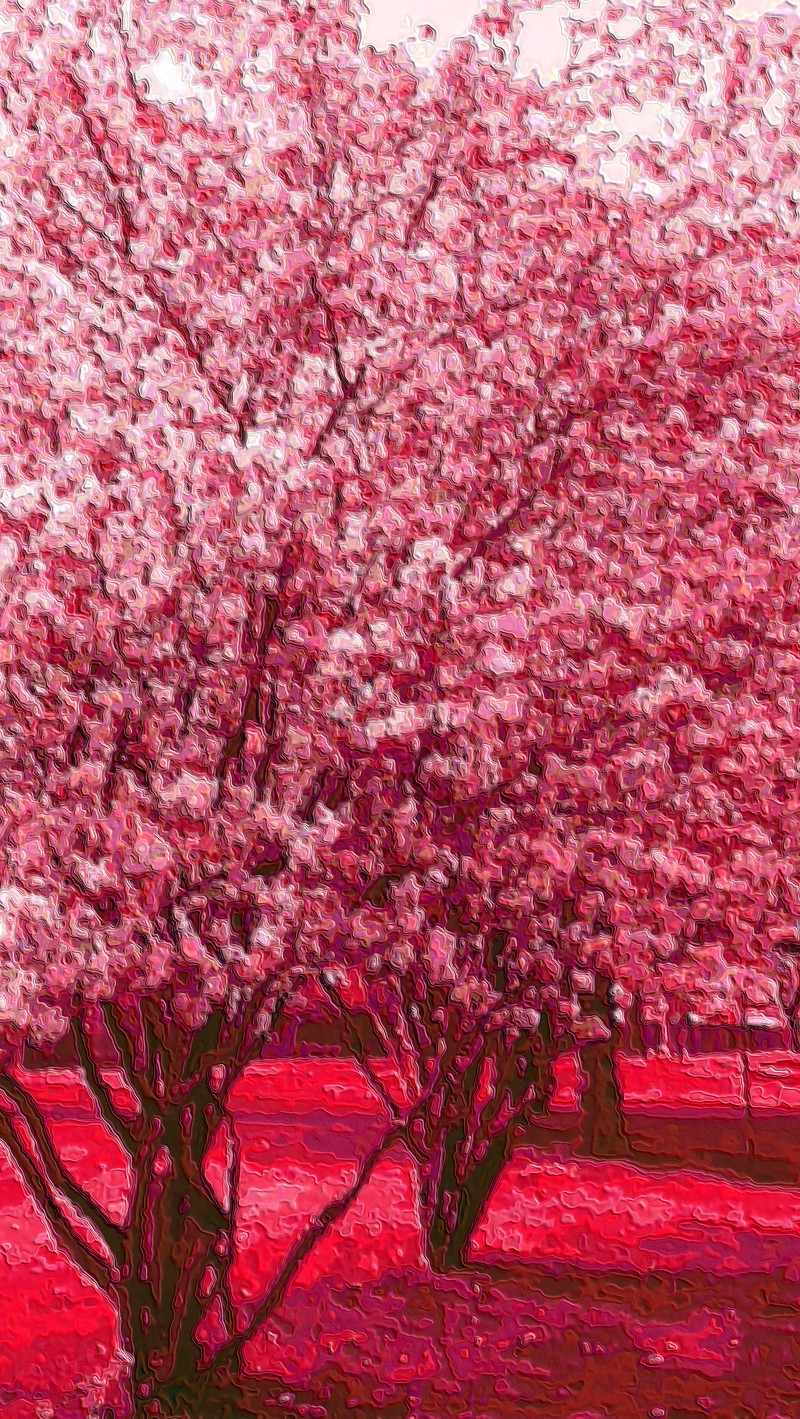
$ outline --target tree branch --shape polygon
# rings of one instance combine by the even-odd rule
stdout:
[[[406,1124],[400,1124],[387,1131],[363,1161],[351,1186],[345,1194],[327,1206],[305,1230],[291,1249],[266,1295],[259,1304],[245,1329],[228,1341],[216,1354],[209,1368],[215,1371],[224,1369],[227,1364],[239,1356],[243,1348],[255,1335],[282,1301],[300,1266],[318,1242],[324,1238],[361,1192],[381,1160],[393,1145],[406,1134]]]
[[[57,1190],[51,1188],[44,1172],[18,1134],[19,1116],[0,1108],[0,1139],[6,1146],[36,1204],[41,1210],[55,1237],[78,1267],[91,1278],[100,1289],[107,1292],[114,1286],[115,1276],[108,1264],[82,1239],[57,1203]]]
[[[215,1132],[225,1118],[225,1109],[206,1086],[199,1092],[195,1091],[190,1102],[183,1107],[193,1111],[196,1119],[198,1115],[203,1119],[200,1125],[193,1121],[196,1132],[194,1136],[195,1149],[181,1147],[175,1160],[180,1166],[188,1187],[193,1190],[201,1211],[199,1216],[195,1208],[196,1219],[217,1231],[229,1228],[229,1214],[218,1200],[210,1184],[204,1176],[202,1165],[206,1157]]]
[[[140,1136],[140,1128],[130,1124],[120,1113],[114,1101],[112,1091],[102,1076],[93,1050],[91,1032],[84,1020],[74,1019],[71,1026],[71,1034],[87,1085],[104,1122],[132,1159]],[[139,1108],[139,1117],[143,1122],[143,1114]]]
[[[260,629],[253,645],[252,660],[247,673],[247,688],[243,707],[235,728],[225,741],[216,771],[217,786],[214,803],[215,810],[219,805],[223,791],[224,782],[229,765],[237,758],[244,744],[246,727],[248,723],[261,725],[262,717],[260,699],[267,652],[278,620],[280,605],[275,597],[269,596],[263,600]],[[273,745],[268,745],[265,754],[265,759],[259,766],[258,774],[263,783],[268,765],[268,756]]]
[[[235,1241],[238,1224],[241,1175],[241,1145],[234,1121],[228,1116],[227,1124],[231,1153],[228,1181],[229,1201],[227,1250],[224,1256],[215,1251],[211,1263],[215,1276],[215,1287],[209,1299],[210,1305],[216,1298],[220,1305],[223,1322],[230,1340],[235,1336],[235,1317],[230,1290],[230,1274],[235,1254]]]
[[[7,1073],[3,1073],[0,1083],[0,1092],[13,1103],[32,1137],[41,1159],[43,1174],[51,1190],[62,1195],[100,1236],[117,1264],[122,1265],[124,1246],[124,1234],[122,1229],[110,1220],[81,1186],[74,1182],[60,1160],[52,1143],[47,1125],[31,1095]]]
[[[375,1072],[368,1054],[361,1040],[352,1015],[334,984],[325,979],[325,972],[320,972],[318,978],[322,989],[334,1005],[343,1021],[349,1035],[348,1044],[368,1080],[388,1111],[392,1119],[397,1120],[400,1116],[400,1111],[383,1083]]]
[[[491,544],[504,537],[518,517],[529,507],[541,490],[541,486],[537,484],[533,491],[525,498],[519,500],[509,512],[497,523],[475,540],[473,546],[452,569],[451,575],[454,580],[463,575],[472,565],[478,556],[482,555]],[[556,446],[548,469],[547,482],[551,482],[559,475],[566,463],[565,444],[572,426],[578,417],[578,412],[573,412],[561,422],[556,437]],[[540,446],[548,440],[538,440]]]
[[[241,1033],[239,1048],[234,1054],[230,1066],[228,1080],[223,1097],[225,1103],[234,1084],[242,1075],[250,1063],[254,1062],[262,1048],[266,1035],[257,1029],[258,1017],[271,992],[267,983],[257,992],[248,1006],[244,1027]],[[270,1030],[274,1029],[285,1012],[289,998],[289,991],[284,991],[275,1004],[270,1025]],[[298,988],[304,976],[297,979]]]
[[[102,1001],[99,1007],[105,1026],[117,1051],[125,1083],[141,1108],[143,1117],[147,1119],[153,1100],[149,1092],[141,1088],[142,1081],[141,1072],[136,1065],[136,1054],[135,1047],[115,1014],[114,1006],[111,1001]]]
[[[403,1118],[393,1123],[363,1160],[351,1186],[344,1195],[330,1204],[308,1226],[290,1250],[278,1274],[243,1331],[233,1337],[220,1348],[207,1368],[215,1372],[222,1370],[231,1362],[241,1357],[241,1352],[282,1301],[298,1270],[317,1242],[323,1239],[360,1194],[381,1160],[394,1145],[403,1141],[417,1161],[423,1161],[425,1154],[413,1137],[413,1125],[421,1120],[438,1086],[446,1065],[450,1064],[463,1041],[459,1038],[451,1043],[446,1055],[440,1057],[439,1065],[426,1091]],[[477,1029],[471,1031],[473,1045]]]
[[[315,272],[310,279],[311,290],[325,317],[335,371],[340,390],[340,394],[331,411],[325,424],[317,436],[308,457],[316,458],[347,405],[354,399],[364,379],[366,372],[366,360],[362,361],[353,379],[348,377],[344,368],[334,316],[327,301],[320,291]]]
[[[363,363],[355,378],[352,382],[347,381],[338,399],[331,410],[325,424],[316,437],[312,446],[307,455],[308,460],[318,457],[324,444],[347,406],[355,396],[366,372]]]
[[[161,1042],[159,1035],[158,1004],[151,999],[140,999],[139,1008],[144,1036],[146,1052],[145,1070],[148,1090],[153,1103],[152,1112],[157,1112],[161,1101],[167,1094],[167,1081],[165,1075],[165,1062],[162,1058]]]
[[[434,171],[427,188],[423,196],[411,216],[404,241],[404,250],[408,251],[413,237],[416,233],[425,215],[427,208],[437,195],[443,184],[444,178],[440,172]],[[437,162],[441,156],[437,155]]]
[[[122,243],[122,252],[108,235],[91,228],[116,254],[124,259],[140,279],[147,296],[158,312],[160,324],[177,336],[197,372],[213,395],[220,408],[234,424],[239,443],[244,445],[247,433],[246,423],[235,413],[230,391],[205,368],[203,347],[186,322],[177,315],[154,279],[151,270],[139,266],[134,259],[133,242],[138,233],[132,207],[124,192],[119,179],[105,152],[102,140],[96,135],[87,106],[88,92],[72,70],[65,78],[75,97],[75,105],[85,137],[105,176],[111,203],[119,221]]]

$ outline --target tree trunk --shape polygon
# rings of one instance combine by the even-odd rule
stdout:
[[[469,1264],[470,1245],[479,1220],[514,1145],[508,1135],[499,1135],[493,1139],[479,1159],[472,1161],[459,1178],[455,1160],[455,1149],[450,1138],[446,1140],[443,1159],[432,1182],[435,1191],[430,1204],[426,1235],[426,1247],[429,1263],[434,1271],[441,1273],[466,1269]]]
[[[70,1039],[101,1118],[131,1161],[133,1187],[124,1221],[116,1222],[73,1177],[54,1146],[45,1112],[11,1065],[0,1071],[0,1140],[5,1144],[61,1246],[116,1306],[121,1348],[128,1362],[129,1412],[137,1419],[233,1419],[263,1413],[264,1385],[250,1385],[242,1374],[241,1349],[228,1286],[236,1233],[239,1149],[226,1103],[231,1088],[261,1046],[260,997],[251,999],[238,1020],[218,1010],[198,1032],[181,1026],[162,1002],[146,1000],[129,1007],[106,1002],[73,1021]],[[226,1198],[216,1197],[203,1170],[216,1131],[227,1127],[231,1157]],[[125,1086],[125,1100],[117,1095],[106,1077],[110,1044]],[[203,1343],[200,1327],[214,1311],[218,1322]],[[224,1334],[216,1354],[211,1352],[211,1334]]]
[[[491,1032],[451,1059],[443,1075],[436,1114],[428,1122],[423,1153],[422,1211],[429,1264],[436,1272],[466,1268],[473,1236],[502,1171],[514,1149],[546,1109],[553,1089],[553,1062],[564,1042],[554,1039],[546,1016],[535,1040],[508,1042],[506,1036]],[[622,1158],[630,1156],[615,1068],[620,1033],[613,1023],[608,982],[601,979],[594,993],[584,1002],[586,1009],[606,1026],[607,1038],[584,1046],[583,1062],[589,1079],[581,1100],[581,1119],[572,1141],[583,1155],[598,1158]],[[476,1094],[488,1062],[494,1065],[493,1098],[480,1109],[476,1104]]]
[[[265,1396],[264,1386],[235,1385],[228,1381],[223,1384],[218,1379],[207,1374],[199,1374],[153,1388],[145,1399],[141,1394],[134,1401],[131,1419],[248,1419],[263,1415]]]
[[[504,1167],[525,1130],[528,1112],[543,1107],[548,1095],[551,1057],[541,1041],[506,1047],[498,1036],[488,1035],[461,1075],[451,1071],[444,1082],[442,1103],[437,1126],[429,1131],[422,1185],[422,1209],[428,1259],[433,1270],[440,1273],[467,1268],[473,1235]],[[490,1061],[496,1071],[493,1095],[479,1112],[475,1097],[483,1070]]]
[[[134,1187],[125,1228],[121,1272],[110,1288],[118,1309],[123,1350],[132,1358],[129,1382],[135,1419],[195,1419],[208,1415],[247,1414],[237,1387],[238,1365],[227,1371],[224,1379],[213,1371],[197,1330],[213,1306],[218,1308],[226,1331],[233,1325],[226,1281],[234,1251],[238,1179],[236,1138],[226,1106],[226,1092],[242,1069],[238,1052],[249,1043],[243,1031],[226,1034],[223,1015],[212,1017],[203,1032],[193,1036],[145,1004],[141,1017],[146,1056],[140,1061],[120,1028],[114,1037],[123,1067],[143,1107],[132,1150]],[[231,1163],[226,1198],[217,1198],[203,1172],[215,1134],[219,1128],[227,1129]],[[212,1064],[223,1073],[224,1083],[217,1091],[211,1089],[209,1071]]]
[[[134,1162],[135,1182],[123,1275],[116,1287],[124,1349],[134,1357],[130,1376],[137,1413],[173,1419],[190,1419],[206,1411],[207,1377],[203,1376],[204,1353],[196,1332],[208,1309],[212,1294],[224,1281],[224,1263],[233,1250],[233,1211],[224,1209],[203,1182],[202,1168],[212,1132],[200,1108],[188,1109],[173,1104],[162,1108],[151,1122],[150,1136]]]
[[[621,1043],[620,1021],[614,1009],[612,983],[606,975],[598,974],[592,989],[580,998],[584,1016],[600,1023],[606,1036],[583,1046],[582,1062],[588,1078],[581,1101],[580,1151],[584,1156],[607,1159],[618,1159],[630,1156],[630,1146],[625,1124],[615,1062]]]
[[[249,1419],[264,1414],[265,1388],[261,1386],[235,1385],[229,1382],[223,1383],[208,1374],[200,1374],[174,1381],[170,1384],[154,1388],[146,1399],[141,1394],[136,1398],[131,1419]]]

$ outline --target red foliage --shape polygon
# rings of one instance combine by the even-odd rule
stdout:
[[[461,42],[425,81],[396,56],[358,55],[353,24],[335,9],[238,10],[234,26],[199,13],[171,50],[168,7],[116,29],[103,7],[41,30],[35,6],[3,44],[4,122],[16,156],[3,221],[3,418],[5,1005],[14,1018],[53,1031],[72,998],[187,979],[174,999],[188,1020],[272,973],[380,960],[451,980],[453,997],[481,1013],[566,992],[562,966],[597,961],[627,985],[774,1005],[772,948],[793,936],[797,907],[795,456],[796,224],[784,170],[795,139],[785,59],[797,38],[783,19],[733,85],[723,12],[672,13],[622,46],[595,26],[603,61],[576,67],[553,93],[510,77],[493,52]],[[652,94],[686,128],[681,149],[640,139],[627,154],[640,176],[626,191],[597,183],[610,129]],[[486,968],[494,930],[506,934],[504,989]],[[765,111],[765,79],[790,105],[780,126]],[[717,61],[719,99],[701,102],[698,85]],[[177,73],[179,102],[165,104],[159,84]]]
[[[99,1015],[134,1069],[136,1005],[155,1060],[144,1106],[205,1084],[209,1053],[225,1061],[227,1088],[292,992],[313,979],[366,1048],[356,1016],[367,1013],[384,1049],[404,1055],[419,1099],[459,1075],[474,1105],[462,1148],[476,1146],[485,1095],[501,1099],[484,1144],[507,1128],[531,1081],[510,1045],[605,1037],[637,991],[644,1017],[794,1014],[798,985],[781,949],[795,943],[798,908],[797,389],[798,295],[796,25],[784,17],[744,39],[719,3],[668,7],[626,39],[616,23],[575,24],[575,61],[550,91],[513,72],[518,13],[500,4],[424,76],[397,53],[360,53],[356,20],[337,4],[197,7],[179,20],[166,3],[113,13],[89,0],[53,14],[34,3],[0,42],[0,94],[8,164],[2,219],[2,492],[2,1006],[12,1039],[91,1035]],[[654,101],[672,121],[675,142],[646,137]],[[449,1104],[413,1138],[422,1156]]]

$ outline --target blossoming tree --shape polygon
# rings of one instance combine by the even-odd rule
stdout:
[[[188,1415],[241,1412],[243,1347],[278,1302],[301,1258],[365,1181],[382,1151],[402,1139],[419,1164],[430,1258],[437,1267],[463,1262],[481,1204],[517,1131],[547,1109],[557,1050],[579,1044],[590,1069],[589,1110],[601,1134],[616,1032],[634,995],[662,1003],[680,994],[794,1014],[792,975],[778,964],[798,918],[798,250],[795,196],[797,31],[785,19],[749,38],[715,4],[663,10],[650,26],[575,20],[572,63],[550,90],[514,72],[520,15],[496,7],[428,71],[359,48],[358,18],[330,3],[196,6],[87,4],[28,7],[1,36],[0,111],[3,132],[0,567],[3,1056],[0,1135],[60,1243],[116,1304],[136,1414]],[[202,1167],[233,1087],[303,983],[327,993],[359,1053],[364,1018],[398,1066],[391,1126],[347,1195],[302,1237],[263,1303],[236,1313],[228,1285],[236,1221],[235,1148],[228,1200],[211,1190]],[[57,1152],[21,1070],[30,1048],[59,1040],[72,1051],[104,1120],[132,1159],[128,1215],[118,1223],[78,1184]],[[641,136],[653,102],[670,116],[674,138]],[[212,1311],[224,1336],[210,1355],[197,1330]]]

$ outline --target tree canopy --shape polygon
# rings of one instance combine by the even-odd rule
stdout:
[[[659,994],[767,1001],[777,990],[773,948],[794,938],[797,912],[797,227],[794,191],[796,30],[784,19],[743,38],[717,6],[671,7],[637,29],[576,22],[574,63],[551,89],[513,73],[517,15],[496,7],[427,74],[394,53],[360,52],[356,18],[327,5],[200,7],[176,26],[170,7],[73,6],[48,25],[35,4],[2,39],[2,106],[7,153],[2,230],[2,627],[3,1004],[10,1025],[57,1034],[76,1001],[164,990],[184,1023],[201,1023],[223,1000],[257,998],[266,1020],[281,988],[308,970],[420,971],[449,982],[454,1008],[501,1015],[551,1008],[571,1021],[569,970],[600,963],[621,985]],[[680,137],[620,139],[658,102]],[[628,182],[601,180],[608,154],[628,166]]]
[[[204,1413],[198,1327],[214,1306],[226,1337],[206,1373],[230,1374],[305,1254],[398,1140],[416,1155],[432,1255],[459,1259],[516,1122],[546,1107],[552,1055],[565,1042],[607,1042],[635,997],[650,1016],[794,1017],[798,998],[798,532],[798,22],[783,14],[748,29],[714,0],[572,18],[570,63],[549,87],[517,67],[522,11],[497,3],[427,69],[361,45],[357,13],[331,3],[153,4],[30,0],[0,32],[0,846],[0,1006],[4,1043],[0,1134],[63,1246],[116,1301],[138,1415]],[[394,1120],[347,1195],[290,1252],[268,1295],[237,1322],[227,1287],[236,1231],[235,1146],[228,1205],[209,1189],[202,1167],[232,1087],[288,1004],[312,984],[333,1000],[364,1059],[364,1017],[405,1070],[406,1098],[388,1098]],[[106,1123],[135,1163],[128,1217],[117,1223],[74,1182],[16,1068],[21,1047],[67,1036]],[[613,1077],[608,1054],[590,1050],[594,1129]],[[127,1111],[102,1070],[112,1052],[128,1090]]]

